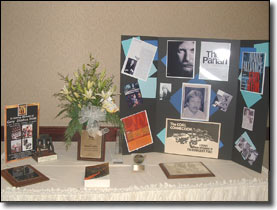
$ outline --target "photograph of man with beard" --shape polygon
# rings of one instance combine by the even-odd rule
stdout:
[[[194,78],[195,48],[197,47],[195,46],[196,42],[194,41],[168,41],[167,46],[167,66],[166,75],[167,77],[186,78]]]

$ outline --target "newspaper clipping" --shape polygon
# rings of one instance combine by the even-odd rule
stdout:
[[[157,47],[148,43],[135,38],[133,38],[127,55],[125,59],[121,73],[131,77],[145,81],[147,81],[148,75],[152,65],[157,48]]]

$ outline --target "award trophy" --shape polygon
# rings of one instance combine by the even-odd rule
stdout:
[[[112,162],[115,164],[121,164],[123,163],[122,146],[122,134],[120,130],[121,129],[118,129],[116,135],[116,139],[114,149],[114,151],[112,155]]]
[[[34,159],[38,162],[43,162],[53,160],[57,160],[57,155],[54,151],[54,146],[52,142],[52,137],[51,137],[47,134],[41,134],[39,138],[36,141],[36,150],[33,156]]]

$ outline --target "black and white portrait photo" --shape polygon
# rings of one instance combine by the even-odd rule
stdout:
[[[124,70],[124,73],[132,75],[134,74],[135,69],[137,61],[135,59],[129,58],[128,58],[126,66]]]
[[[182,90],[181,120],[182,119],[187,119],[204,121],[208,121],[209,117],[210,99],[211,86],[209,85],[197,84],[183,83]]]
[[[171,83],[160,83],[160,92],[159,97],[160,95],[160,100],[169,100],[171,95]]]
[[[195,62],[195,57],[196,41],[170,41],[170,39],[167,43],[167,62],[166,77],[185,78],[194,78]]]
[[[243,112],[242,127],[243,128],[248,130],[253,131],[254,118],[255,110],[253,109],[249,109],[251,108],[244,107]]]

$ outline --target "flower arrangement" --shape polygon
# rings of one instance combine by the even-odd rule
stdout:
[[[119,111],[112,97],[115,96],[116,86],[113,86],[113,77],[106,77],[106,72],[105,70],[100,73],[96,72],[99,66],[99,62],[90,55],[90,63],[82,66],[83,69],[73,73],[75,78],[70,79],[70,78],[59,73],[59,75],[65,83],[64,87],[59,92],[54,94],[62,103],[58,105],[61,109],[61,110],[56,117],[65,114],[63,118],[71,118],[65,133],[65,139],[66,147],[70,146],[72,139],[76,132],[80,133],[85,126],[90,135],[93,136],[97,134],[101,135],[101,131],[99,129],[99,122],[104,121],[109,122],[116,126],[120,127],[122,130],[122,124],[119,117]]]

